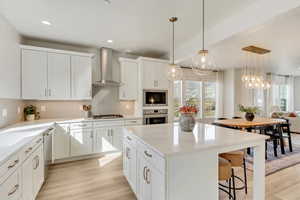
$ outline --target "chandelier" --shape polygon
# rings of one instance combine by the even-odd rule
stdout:
[[[180,66],[176,65],[174,61],[175,53],[175,22],[179,21],[177,17],[171,17],[169,20],[170,23],[172,23],[172,47],[170,51],[170,63],[167,68],[167,76],[170,81],[179,80],[182,78],[182,70]]]
[[[251,89],[257,88],[258,89],[269,89],[271,86],[270,82],[266,79],[264,71],[263,73],[263,69],[267,63],[266,58],[267,54],[271,52],[270,50],[269,50],[254,46],[250,46],[242,48],[243,51],[245,51],[245,65],[243,70],[242,81],[243,82],[245,87]]]
[[[198,51],[197,56],[193,57],[192,61],[193,63],[192,68],[194,73],[198,74],[199,75],[206,75],[212,72],[210,71],[214,66],[212,56],[206,48],[205,50],[205,0],[202,0],[202,49]]]

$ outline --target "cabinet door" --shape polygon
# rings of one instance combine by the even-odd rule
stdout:
[[[114,149],[118,151],[122,151],[123,141],[123,128],[121,127],[113,127],[112,129],[111,127],[112,142]]]
[[[161,174],[158,170],[153,167],[150,166],[146,173],[146,176],[150,185],[151,189],[151,199],[154,200],[165,200],[165,182],[164,175]]]
[[[129,146],[127,142],[124,142],[123,147],[123,173],[129,183],[129,153],[130,149],[129,151]]]
[[[155,74],[155,63],[149,61],[143,60],[141,64],[142,64],[142,72],[143,70],[142,80],[141,78],[143,89],[151,89],[156,88],[155,85],[155,79],[156,81]]]
[[[70,66],[70,57],[69,55],[53,53],[48,53],[48,98],[51,99],[66,99],[70,98],[70,75],[71,71]]]
[[[22,187],[21,176],[21,172],[19,169],[13,173],[9,178],[5,180],[5,182],[0,184],[0,199],[3,200],[19,200],[21,197],[22,192],[21,191]],[[26,199],[24,198],[24,200],[28,200]],[[32,199],[27,199],[30,200]]]
[[[80,130],[72,130],[70,135],[71,137],[71,156],[75,156],[86,155],[93,153],[93,131],[91,130],[86,130],[82,129]]]
[[[55,131],[53,135],[53,151],[53,160],[57,159],[61,159],[70,157],[70,140],[69,129],[69,125],[57,125],[55,129]]]
[[[111,129],[109,128],[99,128],[95,129],[95,152],[99,153],[115,151],[115,149],[113,145],[111,133]]]
[[[143,85],[143,89],[168,89],[169,87],[169,82],[166,75],[167,64],[163,62],[143,60],[142,63],[143,75],[142,79]]]
[[[167,67],[167,63],[157,62],[154,69],[155,71],[155,81],[159,82],[158,83],[157,87],[160,89],[169,89],[169,81],[166,74]]]
[[[45,52],[29,50],[22,49],[22,95],[23,99],[43,99],[47,98],[47,53]]]
[[[137,195],[139,200],[151,200],[151,187],[149,183],[148,181],[147,183],[147,179],[146,175],[148,167],[149,166],[147,161],[146,160],[143,156],[143,155],[138,154],[138,174],[137,183],[138,195]]]
[[[22,165],[22,195],[24,200],[32,200],[34,199],[33,184],[33,159],[32,154]]]
[[[138,64],[135,62],[125,61],[121,61],[121,79],[122,85],[119,89],[119,98],[122,100],[135,100],[137,99],[138,85]]]
[[[91,92],[92,82],[91,75],[92,77],[91,70],[91,58],[87,57],[79,56],[71,56],[71,89],[72,87],[71,94],[73,99],[91,99]]]
[[[129,167],[129,182],[134,193],[136,193],[137,189],[137,165],[136,158],[137,154],[136,152],[136,148],[133,147],[129,145],[128,151]]]
[[[33,194],[34,198],[36,197],[44,181],[44,160],[43,151],[43,147],[41,144],[40,147],[33,153],[32,162],[32,167],[33,173],[32,171],[33,177]]]

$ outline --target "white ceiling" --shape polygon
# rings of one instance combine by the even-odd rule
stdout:
[[[244,62],[244,58],[242,54],[241,48],[246,46],[253,45],[269,49],[272,51],[269,57],[270,63],[265,70],[271,72],[281,74],[296,75],[300,75],[300,8],[296,8],[287,13],[278,16],[267,23],[236,35],[217,44],[211,49],[219,68],[223,69],[235,67],[242,67]],[[181,63],[183,65],[191,65],[191,58]]]
[[[105,46],[124,51],[131,50],[136,54],[143,55],[161,56],[165,54],[169,51],[169,41],[170,27],[168,22],[168,18],[175,15],[179,17],[179,21],[176,28],[176,37],[177,45],[198,34],[201,29],[201,0],[111,0],[111,4],[107,4],[102,0],[0,0],[0,11],[17,30],[24,36],[48,40],[100,47]],[[207,28],[212,27],[258,0],[207,0]],[[40,23],[43,19],[51,22],[52,26],[46,26]],[[106,42],[109,38],[115,42],[111,45]]]

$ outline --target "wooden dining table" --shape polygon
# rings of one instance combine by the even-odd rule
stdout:
[[[248,132],[252,132],[252,130],[258,127],[262,127],[276,125],[286,123],[286,120],[284,119],[272,118],[256,118],[252,121],[248,121],[244,119],[228,119],[218,120],[214,121],[214,124],[219,125],[225,127],[239,129],[244,130]],[[283,138],[281,138],[280,147],[281,147],[281,151],[284,155],[285,153]],[[248,147],[247,151],[249,155],[250,153],[250,149]]]
[[[284,119],[270,118],[256,118],[252,121],[248,121],[244,119],[234,119],[216,120],[214,123],[216,124],[234,128],[242,129],[246,129],[249,130],[258,127],[275,125],[279,124],[286,123],[286,120]]]

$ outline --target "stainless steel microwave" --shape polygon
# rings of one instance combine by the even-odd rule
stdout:
[[[144,90],[143,93],[143,106],[147,107],[148,106],[168,106],[168,91],[166,90]]]

